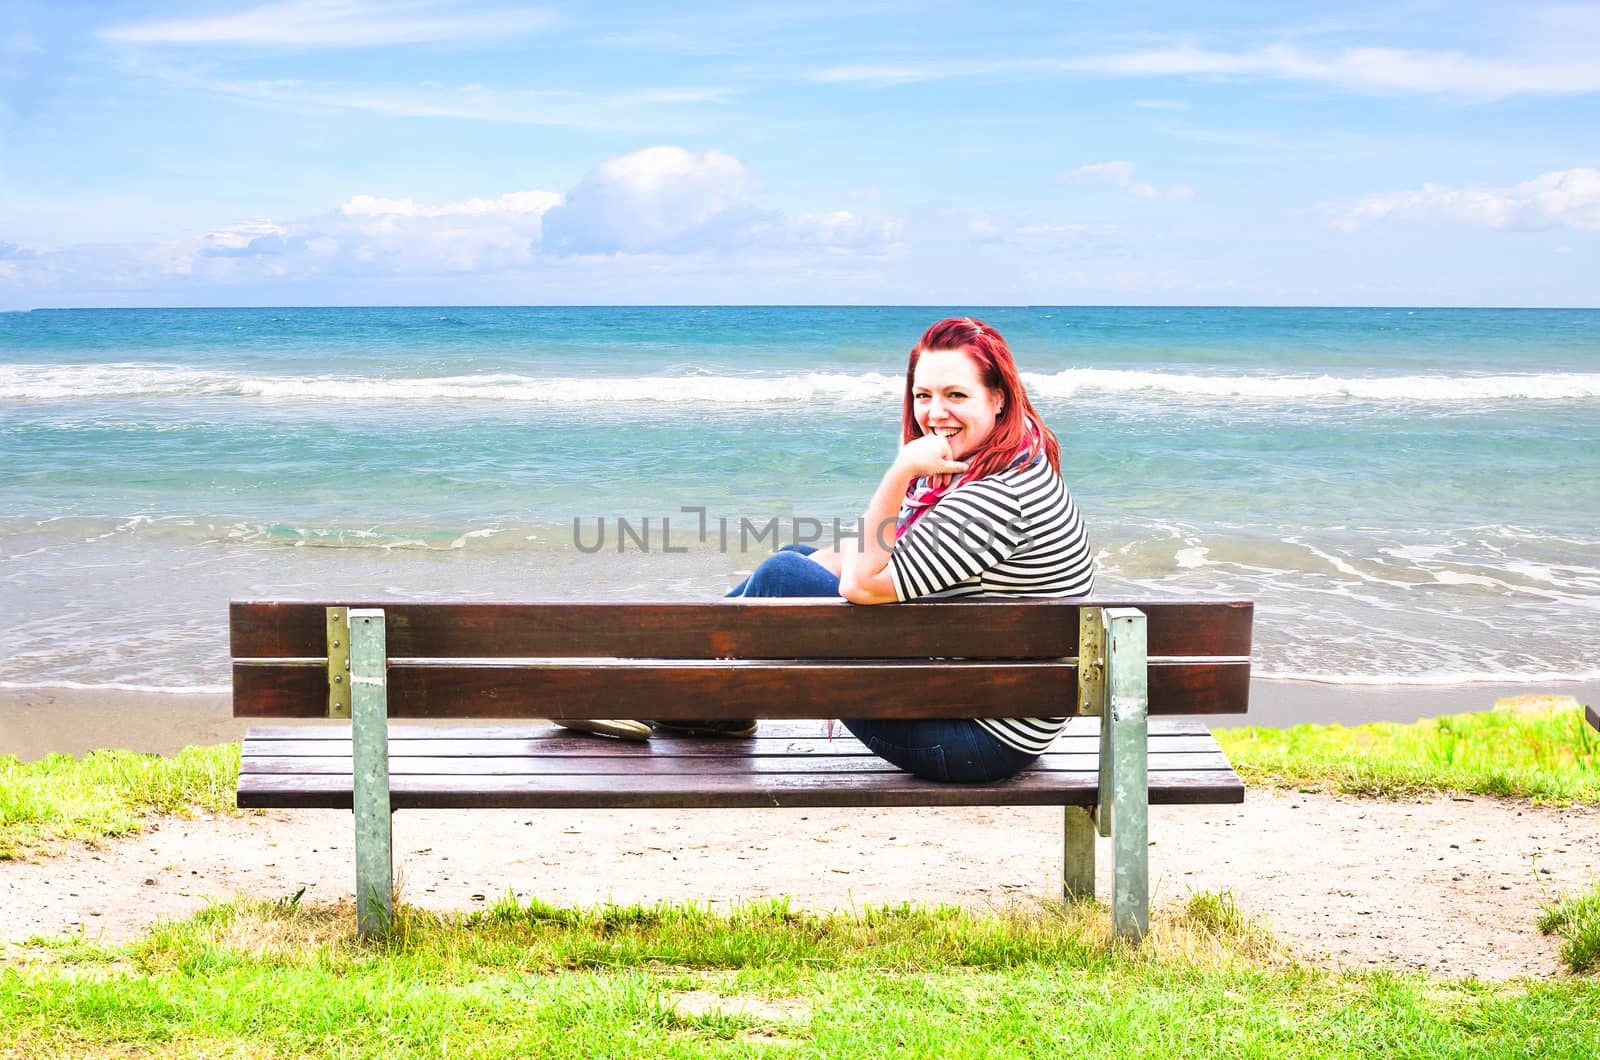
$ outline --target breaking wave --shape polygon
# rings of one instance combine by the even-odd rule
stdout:
[[[99,365],[0,365],[0,401],[221,398],[341,402],[495,402],[556,405],[657,402],[719,405],[896,400],[900,395],[901,377],[887,374],[798,373],[762,376],[706,373],[606,378],[538,377],[508,373],[410,378],[248,375],[180,366],[126,363]],[[1556,402],[1600,399],[1600,373],[1370,376],[1294,375],[1224,375],[1075,368],[1052,374],[1024,374],[1031,391],[1042,399],[1094,394],[1148,393],[1200,399],[1256,402],[1464,403],[1506,401]]]

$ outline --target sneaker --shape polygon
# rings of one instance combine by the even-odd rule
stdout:
[[[714,720],[654,721],[647,723],[654,728],[666,732],[687,735],[713,735],[733,737],[752,737],[758,729],[758,721],[751,719],[718,719]]]
[[[626,720],[570,719],[554,721],[557,726],[571,730],[603,735],[625,740],[646,741],[651,738],[652,730],[650,725],[640,721]]]

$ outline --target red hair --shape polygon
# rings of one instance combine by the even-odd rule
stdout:
[[[1008,344],[994,328],[974,318],[947,318],[930,326],[910,352],[903,406],[902,443],[913,441],[924,433],[916,421],[913,389],[915,368],[923,352],[960,350],[974,360],[984,386],[1000,395],[1003,403],[992,430],[979,446],[964,457],[969,469],[961,478],[971,481],[1005,470],[1029,443],[1029,424],[1037,428],[1051,467],[1059,474],[1060,447],[1057,438],[1045,425],[1030,402]]]

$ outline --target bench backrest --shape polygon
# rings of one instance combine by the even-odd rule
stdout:
[[[329,607],[376,608],[386,612],[389,712],[393,718],[628,717],[660,718],[977,717],[1062,716],[1076,713],[1080,607],[1137,607],[1147,615],[1150,714],[1238,713],[1247,709],[1252,615],[1250,602],[1034,599],[931,602],[865,608],[841,601],[727,600],[699,603],[598,603],[232,602],[230,628],[236,717],[328,717]]]

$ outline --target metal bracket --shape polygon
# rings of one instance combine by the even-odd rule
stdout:
[[[1100,720],[1100,783],[1097,803],[1089,809],[1098,833],[1101,837],[1111,836],[1113,823],[1112,817],[1114,760],[1106,683],[1106,624],[1104,608],[1082,606],[1079,610],[1078,716],[1097,716]]]
[[[1081,716],[1100,716],[1104,710],[1105,666],[1103,608],[1083,607],[1079,609],[1078,678],[1076,715]]]
[[[348,719],[351,715],[350,634],[348,609],[344,607],[328,607],[327,612],[327,627],[328,717]]]

